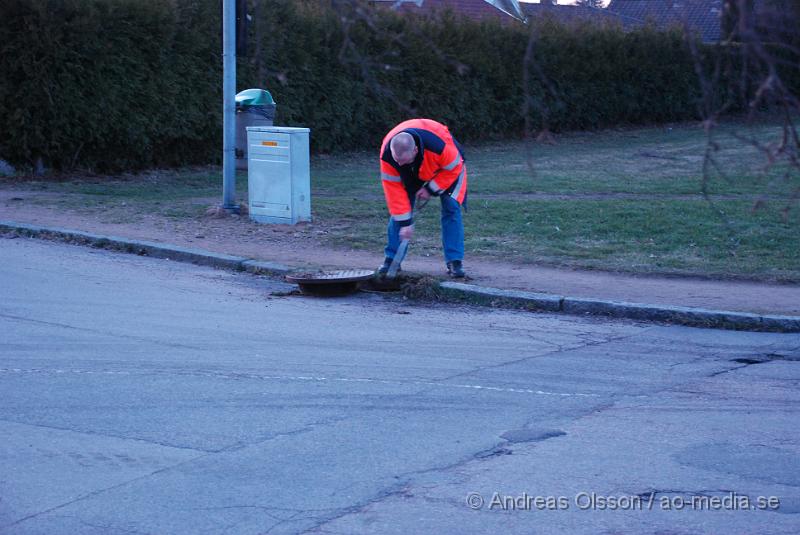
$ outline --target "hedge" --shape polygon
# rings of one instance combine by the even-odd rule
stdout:
[[[221,57],[219,0],[4,0],[0,5],[0,158],[27,167],[40,159],[48,167],[59,169],[84,168],[106,171],[219,161],[221,141]],[[239,59],[237,88],[262,87],[270,90],[278,104],[276,124],[309,126],[312,130],[312,149],[324,152],[376,148],[383,134],[399,121],[414,115],[445,121],[463,141],[520,137],[525,127],[523,64],[530,28],[517,23],[473,22],[450,12],[426,19],[394,13],[368,4],[314,0],[251,0],[250,56]],[[613,26],[586,25],[565,27],[545,19],[536,23],[527,109],[531,126],[556,131],[682,120],[697,117],[699,90],[690,53],[681,32],[644,29],[626,33]]]

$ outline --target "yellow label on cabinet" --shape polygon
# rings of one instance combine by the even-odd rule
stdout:
[[[278,142],[274,141],[262,141],[261,143],[263,146],[276,147],[278,146]]]

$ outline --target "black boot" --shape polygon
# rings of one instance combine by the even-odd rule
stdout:
[[[454,278],[465,278],[465,273],[463,269],[462,262],[461,260],[454,260],[447,263],[448,274]]]
[[[393,260],[392,258],[385,257],[383,264],[378,268],[377,273],[380,277],[386,276]],[[400,271],[399,267],[397,271]]]

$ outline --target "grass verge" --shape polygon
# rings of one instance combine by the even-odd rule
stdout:
[[[531,145],[521,142],[498,143],[467,147],[469,175],[469,207],[465,217],[467,254],[523,264],[532,263],[639,273],[663,273],[789,281],[800,281],[800,206],[783,213],[800,184],[796,170],[784,177],[785,167],[764,172],[764,158],[754,146],[742,142],[736,135],[752,135],[766,144],[780,135],[780,129],[771,125],[745,126],[736,124],[720,129],[715,136],[715,156],[721,168],[705,181],[713,204],[701,197],[703,182],[702,163],[708,140],[702,129],[693,125],[563,135],[556,145]],[[117,177],[69,176],[44,180],[31,177],[0,179],[0,189],[33,192],[25,202],[96,216],[107,223],[136,221],[137,214],[158,215],[166,220],[191,221],[203,217],[205,210],[221,193],[219,168],[197,168]],[[323,246],[381,250],[385,237],[386,212],[374,153],[352,153],[312,158],[313,235]],[[434,200],[419,217],[415,254],[440,256],[438,208]],[[247,199],[247,177],[243,172],[237,176],[237,199]]]

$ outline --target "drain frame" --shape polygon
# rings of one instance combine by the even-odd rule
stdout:
[[[358,291],[362,283],[374,277],[374,270],[352,269],[350,270],[320,271],[311,273],[292,273],[285,276],[287,281],[298,285],[302,294],[317,296],[337,296],[350,294]]]

